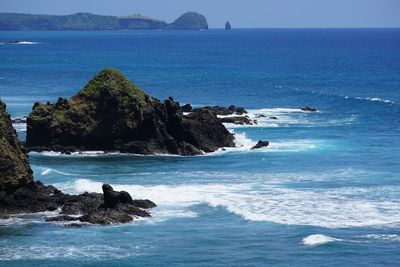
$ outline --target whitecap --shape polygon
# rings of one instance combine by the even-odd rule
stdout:
[[[278,183],[264,179],[264,181],[258,179],[254,182],[234,183],[185,184],[177,185],[131,185],[113,184],[114,189],[118,191],[124,190],[130,193],[134,198],[145,199],[150,199],[158,205],[157,211],[169,217],[174,217],[174,212],[188,217],[194,216],[190,208],[195,205],[206,204],[212,207],[220,207],[249,221],[264,222],[293,225],[306,225],[330,228],[337,228],[356,227],[400,225],[400,201],[389,197],[400,192],[400,186],[361,188],[318,189],[299,188],[301,189],[280,188]],[[102,183],[84,179],[77,179],[69,190],[73,193],[94,192],[101,192]]]
[[[339,239],[324,235],[320,234],[314,234],[306,237],[302,239],[302,244],[306,246],[318,246],[337,241],[341,241],[343,240]]]
[[[370,234],[366,235],[360,236],[362,238],[373,239],[375,240],[390,241],[400,242],[400,235],[396,234]]]

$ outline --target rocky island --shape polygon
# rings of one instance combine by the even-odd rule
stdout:
[[[78,226],[77,222],[81,222],[97,224],[105,224],[124,223],[132,221],[136,217],[148,217],[151,215],[145,209],[151,208],[157,206],[149,200],[133,200],[129,193],[123,191],[119,192],[114,191],[110,185],[103,185],[103,194],[93,193],[86,193],[79,195],[69,195],[64,193],[52,186],[46,186],[39,181],[34,181],[33,174],[29,164],[28,157],[23,146],[17,138],[16,132],[12,126],[10,116],[6,111],[6,105],[0,101],[0,219],[8,218],[11,215],[21,213],[29,213],[60,210],[61,215],[47,219],[47,221],[67,221],[69,225]]]
[[[149,154],[199,155],[204,153],[211,152],[223,147],[234,147],[234,136],[228,131],[214,112],[208,109],[193,110],[190,114],[184,115],[178,102],[174,101],[172,97],[162,102],[148,95],[142,90],[127,79],[122,73],[115,69],[109,68],[100,72],[80,91],[69,99],[59,98],[56,103],[35,103],[32,111],[27,120],[27,131],[26,146],[29,151],[57,151],[66,153],[91,150],[102,151],[116,151],[124,153]]]
[[[0,13],[0,30],[50,30],[138,30],[199,30],[208,29],[207,19],[202,15],[195,12],[187,12],[181,16],[172,23],[167,23],[164,21],[136,14],[129,16],[106,16],[87,13],[79,13],[68,15],[41,15],[31,14],[9,13]]]

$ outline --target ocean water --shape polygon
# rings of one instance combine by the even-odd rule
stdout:
[[[159,205],[151,211],[153,218],[137,220],[130,224],[106,227],[92,226],[73,228],[54,223],[45,223],[42,218],[52,213],[18,215],[0,222],[0,266],[116,266],[178,266],[182,265],[199,266],[400,266],[400,29],[270,30],[150,31],[16,32],[0,32],[0,40],[22,40],[21,45],[0,45],[0,95],[13,117],[28,115],[35,101],[54,101],[60,96],[71,97],[96,73],[105,67],[114,66],[126,74],[132,81],[157,98],[164,99],[171,95],[180,102],[196,105],[238,105],[247,108],[251,116],[266,115],[254,126],[226,125],[235,135],[236,148],[197,157],[120,155],[95,152],[68,156],[55,153],[30,153],[30,159],[36,179],[52,184],[69,193],[100,192],[102,183],[109,183],[117,190],[126,190],[136,198],[149,198]],[[249,149],[260,139],[270,141],[270,147],[255,151]],[[311,106],[319,110],[315,113],[301,112],[300,107]],[[21,138],[25,139],[25,125],[15,125]]]

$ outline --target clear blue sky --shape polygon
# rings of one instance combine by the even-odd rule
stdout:
[[[0,0],[0,12],[36,13],[47,14],[68,14],[78,12],[89,12],[98,14],[119,15],[125,15],[139,13],[161,19],[170,22],[186,11],[196,11],[205,15],[211,27],[222,27],[226,20],[230,20],[234,27],[400,27],[400,0],[139,0],[55,0]]]

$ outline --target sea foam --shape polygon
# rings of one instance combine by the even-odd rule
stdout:
[[[306,245],[307,246],[318,246],[333,242],[337,241],[341,241],[341,239],[339,239],[324,235],[320,234],[314,234],[306,237],[302,240],[302,244]]]
[[[191,207],[200,204],[206,204],[212,207],[220,207],[249,221],[271,222],[280,224],[299,225],[308,225],[331,228],[398,225],[400,221],[400,202],[389,198],[384,200],[383,196],[389,191],[393,194],[400,191],[400,187],[393,187],[361,189],[357,188],[323,189],[318,190],[281,188],[278,184],[256,181],[243,183],[224,183],[168,185],[129,185],[113,184],[114,189],[127,191],[136,198],[148,198],[158,204],[158,211],[170,217],[174,217],[174,212],[178,212],[182,216],[187,213],[188,217],[192,216]],[[74,182],[72,193],[93,192],[101,192],[102,183],[80,178]],[[380,196],[373,199],[369,196]]]

